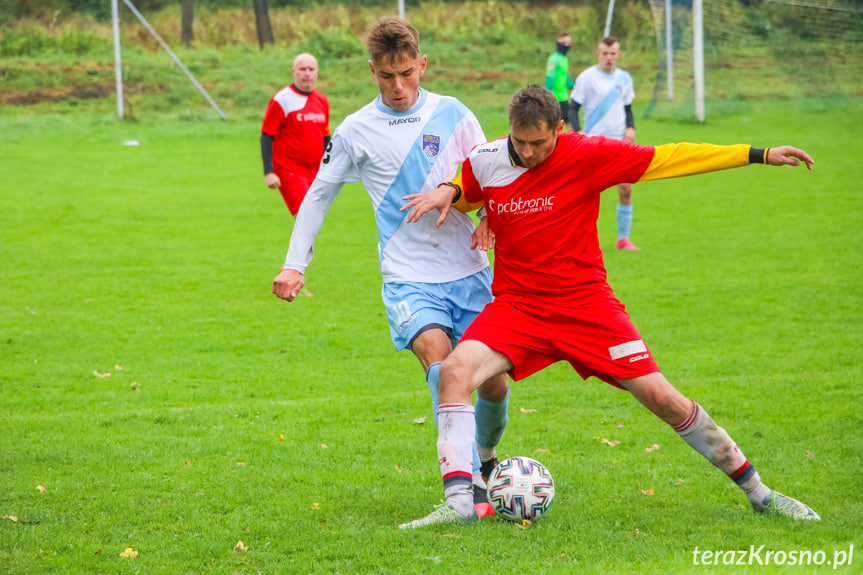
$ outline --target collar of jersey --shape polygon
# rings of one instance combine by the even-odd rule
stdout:
[[[522,161],[520,157],[517,153],[513,145],[511,140],[511,136],[507,136],[507,144],[508,154],[510,162],[513,167],[524,167]],[[560,140],[560,136],[555,142],[554,150],[555,150]]]
[[[383,113],[394,116],[402,117],[403,116],[408,116],[416,113],[424,104],[428,94],[428,92],[422,88],[419,88],[419,96],[416,103],[410,108],[404,111],[397,111],[383,104],[380,95],[374,101],[376,108]]]
[[[522,162],[520,158],[515,150],[510,137],[508,135],[507,140],[507,145],[509,158],[510,162],[513,167],[522,167]]]
[[[615,68],[611,71],[613,72],[606,72],[599,67],[598,65],[594,65],[594,66],[597,70],[598,71],[604,75],[609,76],[614,76],[616,71],[617,71],[617,67],[615,65]]]

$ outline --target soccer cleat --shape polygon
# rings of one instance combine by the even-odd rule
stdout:
[[[493,470],[499,463],[499,462],[496,456],[493,456],[490,460],[482,462],[481,463],[480,471],[483,479],[487,484],[490,475]]]
[[[441,504],[427,516],[404,524],[399,524],[399,529],[405,530],[410,529],[414,529],[439,524],[470,524],[478,521],[479,517],[474,509],[470,516],[465,516],[460,514],[446,504]]]
[[[769,495],[763,500],[761,509],[756,511],[767,513],[791,517],[795,519],[810,520],[820,520],[820,516],[808,506],[797,500],[772,490]]]
[[[630,250],[632,251],[641,249],[636,246],[627,238],[622,238],[618,240],[617,239],[616,248],[620,250]]]
[[[490,516],[494,516],[495,512],[488,500],[487,495],[487,488],[475,484],[473,485],[474,501],[474,505],[477,514],[480,519]]]

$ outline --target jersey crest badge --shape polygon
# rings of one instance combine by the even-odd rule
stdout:
[[[441,137],[429,134],[423,134],[422,141],[422,148],[425,155],[431,158],[436,157],[440,151],[440,138]]]

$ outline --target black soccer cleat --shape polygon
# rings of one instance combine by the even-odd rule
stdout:
[[[499,462],[496,456],[493,456],[490,460],[481,462],[481,467],[480,469],[483,480],[487,483],[490,476],[493,470],[499,463]]]

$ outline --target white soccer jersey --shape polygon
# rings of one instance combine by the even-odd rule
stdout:
[[[309,190],[297,216],[285,267],[304,272],[312,258],[312,248],[327,210],[344,184],[362,182],[372,202],[379,236],[379,259],[384,282],[406,281],[440,283],[461,279],[489,267],[485,252],[470,249],[473,220],[467,215],[452,209],[443,226],[436,227],[437,211],[426,214],[416,223],[404,222],[408,212],[398,210],[407,203],[402,196],[431,190],[455,177],[459,166],[474,146],[485,142],[485,136],[475,116],[459,100],[420,90],[418,101],[409,110],[398,112],[385,106],[379,97],[347,118],[336,130],[323,158],[317,177]]]
[[[624,106],[631,104],[635,97],[633,82],[630,74],[617,67],[611,74],[603,72],[596,64],[579,74],[570,98],[584,107],[584,120],[581,130],[588,136],[603,136],[622,139],[626,126],[626,120]]]

